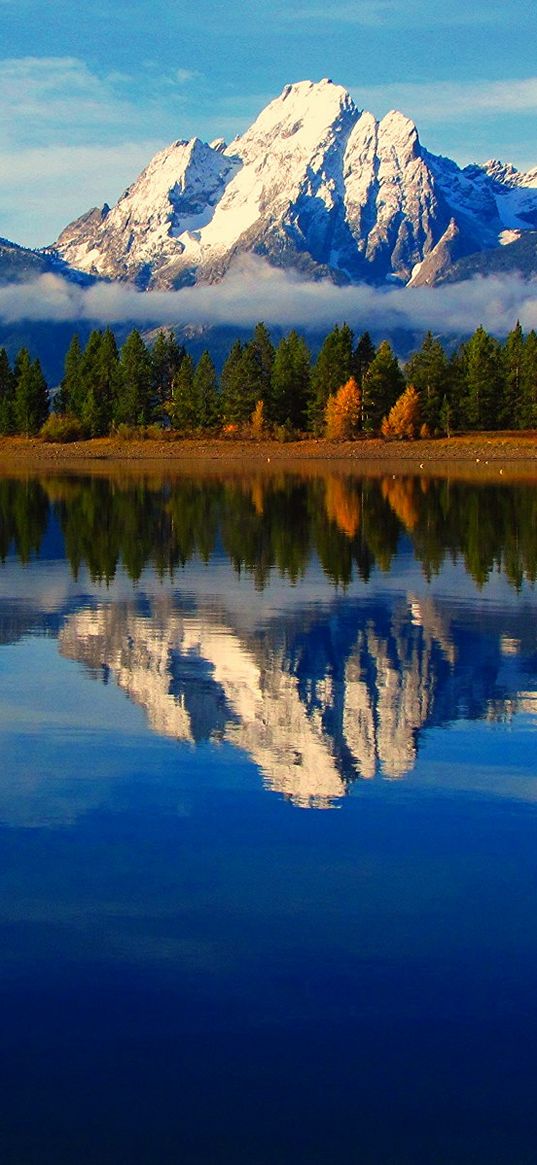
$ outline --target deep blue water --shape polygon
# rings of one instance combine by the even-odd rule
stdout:
[[[2,769],[0,780],[0,1158],[3,1165],[173,1165],[188,1163],[416,1165],[533,1165],[536,1159],[537,817],[537,491],[524,487],[365,482],[325,481],[130,483],[83,480],[0,482],[0,722]]]

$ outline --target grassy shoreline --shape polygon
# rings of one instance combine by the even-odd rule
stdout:
[[[432,440],[408,441],[387,441],[380,439],[363,439],[350,442],[313,438],[283,443],[268,439],[183,438],[179,439],[135,439],[101,438],[68,444],[46,443],[38,438],[0,437],[0,472],[111,472],[116,468],[135,471],[151,468],[167,474],[220,471],[226,469],[271,472],[284,469],[321,472],[326,469],[355,474],[384,474],[388,472],[487,477],[520,476],[537,478],[537,436],[536,432],[477,433]]]

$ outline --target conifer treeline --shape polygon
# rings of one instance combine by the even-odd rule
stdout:
[[[375,347],[366,331],[357,340],[348,324],[336,325],[326,337],[315,361],[304,337],[293,330],[275,346],[265,325],[259,322],[248,342],[234,342],[218,378],[211,356],[206,350],[196,363],[171,332],[160,331],[152,347],[147,347],[138,331],[132,331],[120,350],[111,329],[93,331],[84,350],[75,335],[66,356],[64,377],[54,401],[55,420],[66,417],[80,436],[102,436],[123,426],[165,426],[183,433],[230,431],[251,425],[254,432],[271,431],[279,434],[307,432],[346,437],[382,431],[388,437],[470,430],[537,427],[537,333],[523,334],[519,323],[502,344],[481,327],[450,356],[430,332],[402,370],[388,340]],[[0,433],[37,433],[48,416],[48,392],[40,366],[23,348],[11,367],[4,349],[0,351]]]
[[[10,365],[6,351],[2,348],[0,352],[0,434],[4,435],[14,433],[29,435],[38,432],[48,416],[49,408],[49,398],[48,389],[39,360],[32,360],[28,351],[24,348],[18,352],[13,369]]]

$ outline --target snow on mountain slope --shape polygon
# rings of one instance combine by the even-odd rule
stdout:
[[[353,131],[348,146],[346,158],[346,189],[345,196],[347,215],[356,250],[369,264],[382,266],[384,274],[393,273],[406,281],[415,265],[443,233],[449,221],[448,209],[439,198],[432,175],[423,158],[416,128],[413,122],[397,111],[391,111],[378,123],[371,114],[363,113]]]
[[[96,275],[133,280],[140,286],[168,287],[222,277],[236,254],[254,251],[276,265],[298,268],[311,277],[327,275],[340,281],[409,281],[419,265],[439,247],[445,266],[445,241],[456,235],[458,256],[498,246],[501,231],[537,228],[537,170],[524,175],[497,162],[460,169],[454,162],[431,154],[421,146],[415,124],[395,110],[378,122],[370,113],[359,111],[345,89],[325,79],[318,83],[305,81],[289,86],[261,112],[253,126],[227,146],[220,138],[208,146],[195,137],[191,142],[177,141],[158,154],[112,209],[92,210],[64,230],[55,249],[70,266]]]
[[[59,237],[56,248],[72,266],[106,276],[144,280],[144,272],[184,253],[186,241],[210,221],[214,207],[237,163],[223,155],[219,146],[212,147],[195,138],[190,141],[177,141],[156,155],[134,183],[125,192],[112,210],[105,206],[101,212],[94,211],[71,224]]]
[[[492,183],[498,214],[505,230],[534,229],[537,225],[536,207],[537,203],[537,168],[525,172],[517,171],[510,163],[504,164],[496,160],[490,160],[481,167],[475,167],[482,171]]]

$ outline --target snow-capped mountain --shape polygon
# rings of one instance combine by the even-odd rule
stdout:
[[[93,209],[62,231],[54,249],[71,267],[94,275],[131,280],[142,286],[172,287],[196,281],[221,279],[236,255],[255,251],[277,266],[294,267],[315,278],[327,275],[339,281],[382,282],[387,279],[414,283],[434,281],[438,269],[470,253],[491,249],[514,236],[505,233],[537,228],[537,169],[524,174],[495,161],[460,169],[455,162],[429,153],[421,144],[415,124],[395,110],[378,122],[372,114],[358,109],[345,89],[325,79],[318,83],[305,81],[289,86],[263,110],[250,129],[227,146],[221,139],[207,145],[197,139],[177,141],[157,154],[112,208]]]

